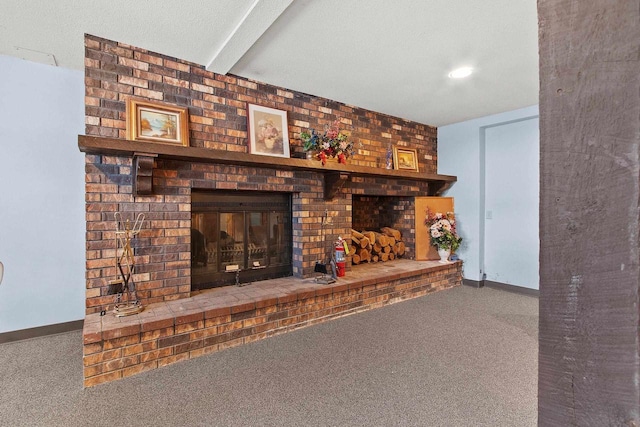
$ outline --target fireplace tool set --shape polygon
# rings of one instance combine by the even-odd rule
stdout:
[[[333,258],[328,262],[322,262],[326,260],[326,252],[325,257],[322,261],[317,261],[314,268],[314,272],[322,274],[316,278],[316,283],[325,284],[330,284],[335,282],[337,277],[335,260]],[[321,225],[321,237],[323,249],[326,249],[325,235],[324,234],[325,226],[328,222],[328,211],[329,210],[325,209]]]
[[[138,214],[132,227],[129,220],[123,220],[121,213],[117,211],[114,215],[117,225],[116,234],[116,251],[115,255],[116,267],[119,274],[120,278],[110,282],[110,293],[116,293],[116,302],[113,311],[116,317],[121,317],[139,313],[143,311],[143,307],[137,298],[133,276],[135,272],[135,259],[131,245],[131,241],[141,230],[145,217],[143,213]]]

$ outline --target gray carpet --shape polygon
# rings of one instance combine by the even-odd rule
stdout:
[[[535,426],[537,422],[537,346],[538,298],[487,288],[458,287],[416,299],[335,320],[243,346],[234,348],[89,389],[82,389],[82,339],[79,331],[0,345],[0,426],[424,426]]]

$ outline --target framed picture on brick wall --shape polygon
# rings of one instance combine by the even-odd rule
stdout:
[[[248,129],[249,152],[253,154],[290,158],[290,151],[288,131],[287,112],[285,111],[257,105],[253,104],[247,104],[248,122]]]
[[[176,145],[189,146],[188,115],[188,111],[186,107],[180,107],[170,104],[133,98],[128,98],[126,106],[126,123],[127,139],[137,141],[142,141],[155,142]]]
[[[399,147],[394,147],[393,151],[394,169],[399,170],[405,170],[419,172],[418,164],[417,151],[416,149],[403,148]]]

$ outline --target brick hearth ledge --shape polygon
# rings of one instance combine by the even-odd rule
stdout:
[[[141,314],[118,318],[109,312],[103,317],[98,313],[86,315],[84,324],[83,343],[84,386],[88,387],[126,377],[163,366],[265,338],[346,315],[425,295],[432,292],[460,285],[462,281],[460,261],[447,264],[431,261],[398,260],[388,263],[356,266],[333,285],[316,284],[314,278],[306,279],[291,277],[262,281],[245,286],[230,286],[198,292],[188,298],[148,305]]]

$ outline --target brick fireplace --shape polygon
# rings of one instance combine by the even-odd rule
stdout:
[[[79,148],[86,153],[86,253],[85,386],[89,386],[224,348],[232,343],[245,342],[354,311],[375,307],[460,283],[460,262],[445,266],[420,263],[406,264],[414,257],[416,216],[413,197],[438,194],[456,178],[436,174],[436,128],[235,76],[214,74],[195,64],[109,40],[86,35],[86,136],[79,136]],[[282,194],[290,202],[288,271],[272,277],[291,276],[287,290],[274,278],[256,287],[264,291],[263,296],[231,291],[212,292],[215,303],[207,300],[193,283],[196,274],[193,251],[196,208],[193,203],[198,194]],[[291,151],[301,155],[300,131],[338,121],[361,146],[347,165],[294,158],[271,158],[247,153],[247,102],[287,111]],[[341,236],[347,239],[352,228],[394,227],[402,231],[407,250],[401,274],[384,268],[388,276],[355,271],[365,266],[347,266],[352,279],[321,290],[311,284],[315,262],[325,258],[330,242]],[[125,104],[128,97],[151,99],[188,107],[190,146],[186,147],[126,140]],[[134,280],[138,299],[147,309],[134,319],[117,320],[99,313],[112,307],[114,300],[108,283],[116,278],[114,213],[130,219],[143,212],[146,221],[133,243],[137,266]],[[391,145],[417,149],[420,173],[382,169],[387,150]],[[325,211],[330,219],[322,226]]]
[[[153,195],[134,196],[132,166],[139,143],[106,140],[102,148],[90,147],[92,139],[81,136],[82,149],[89,153],[101,150],[106,152],[113,151],[115,145],[131,146],[129,155],[87,154],[87,314],[98,312],[113,304],[113,295],[109,294],[108,282],[118,276],[113,258],[115,246],[115,212],[120,211],[124,218],[132,219],[142,211],[146,219],[142,229],[134,242],[137,268],[134,278],[139,298],[144,305],[170,300],[190,297],[192,289],[191,277],[192,265],[191,240],[192,194],[231,188],[239,192],[258,192],[262,194],[288,194],[291,198],[291,226],[292,230],[291,269],[294,276],[302,278],[311,276],[316,261],[323,259],[328,251],[328,242],[333,242],[339,236],[348,237],[353,226],[375,230],[384,225],[393,227],[402,231],[407,248],[406,258],[413,258],[415,214],[412,197],[429,193],[429,182],[408,182],[395,178],[386,178],[383,185],[380,178],[355,177],[331,200],[325,198],[326,171],[284,170],[274,167],[234,166],[196,161],[156,158],[153,164]],[[393,191],[403,196],[376,196],[367,194],[384,192],[384,186],[407,189]],[[325,209],[328,213],[328,224],[321,228]],[[290,159],[305,164],[307,160]],[[373,224],[372,219],[385,222]],[[353,195],[359,191],[364,195]]]

